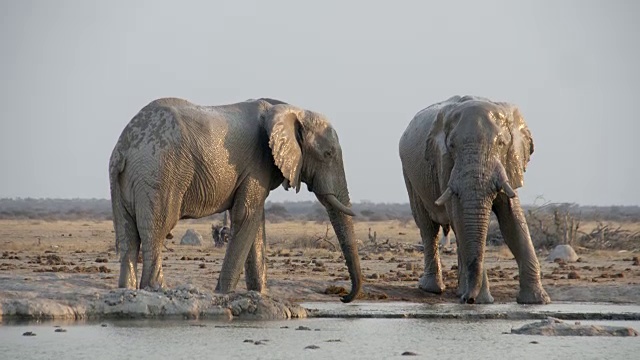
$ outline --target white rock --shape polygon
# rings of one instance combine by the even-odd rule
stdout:
[[[557,245],[551,252],[547,257],[547,261],[553,262],[557,259],[561,259],[566,262],[576,262],[579,258],[573,248],[569,245]]]
[[[183,245],[201,245],[203,241],[203,239],[201,235],[196,231],[192,229],[188,229],[185,234],[182,238],[180,244]]]

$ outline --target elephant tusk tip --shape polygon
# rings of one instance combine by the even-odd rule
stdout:
[[[328,203],[335,209],[340,211],[345,214],[350,216],[354,216],[356,215],[351,208],[348,207],[341,203],[335,196],[336,195],[329,194],[324,196],[326,197],[325,198]]]
[[[505,182],[502,187],[502,189],[509,198],[513,198],[516,197],[516,194],[512,187],[510,186],[508,182]]]
[[[447,187],[447,188],[443,194],[435,201],[435,203],[437,206],[441,206],[451,198],[453,194],[453,192],[450,187]]]

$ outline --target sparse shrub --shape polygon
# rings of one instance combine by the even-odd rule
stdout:
[[[494,246],[501,246],[505,244],[504,241],[503,236],[500,229],[499,224],[494,218],[490,222],[487,235],[487,245]]]
[[[570,212],[571,208],[577,205],[566,203],[559,204],[548,203],[537,208],[528,210],[526,217],[534,247],[539,248],[545,248],[549,249],[561,244],[574,245],[578,235],[580,224],[580,218]]]
[[[279,223],[285,221],[290,220],[290,216],[288,210],[281,204],[276,203],[270,205],[265,211],[265,216],[267,220],[273,223]]]
[[[310,236],[305,236],[299,237],[295,239],[288,244],[290,249],[326,249],[332,251],[337,251],[339,248],[336,241],[331,227],[327,223],[324,234],[317,234]]]

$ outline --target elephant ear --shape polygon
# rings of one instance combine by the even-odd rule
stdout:
[[[278,104],[270,108],[264,118],[264,126],[269,137],[269,145],[276,165],[282,173],[285,179],[282,186],[287,190],[291,187],[295,188],[297,193],[300,190],[302,161],[302,150],[299,141],[301,141],[300,130],[301,125],[300,118],[302,111],[286,105]]]
[[[436,115],[427,136],[425,154],[425,158],[428,165],[430,173],[437,174],[438,182],[442,191],[447,187],[451,170],[453,166],[453,161],[447,150],[446,141],[446,130],[447,126],[446,121],[447,113],[446,109],[440,109]]]
[[[524,173],[534,149],[533,139],[529,130],[518,108],[511,104],[507,112],[509,130],[512,138],[511,145],[508,149],[507,153],[506,170],[510,185],[515,189],[524,186]]]

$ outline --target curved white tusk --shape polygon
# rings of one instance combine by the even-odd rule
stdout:
[[[435,203],[437,206],[441,206],[446,202],[450,200],[453,194],[453,193],[450,187],[447,187],[447,188],[443,194],[435,201]]]
[[[350,216],[354,216],[356,215],[351,209],[340,202],[335,196],[331,194],[326,194],[325,198],[330,205],[334,208],[339,210],[344,213]]]
[[[514,198],[516,195],[515,191],[513,189],[508,182],[505,181],[502,185],[502,189],[506,194],[509,198]]]

